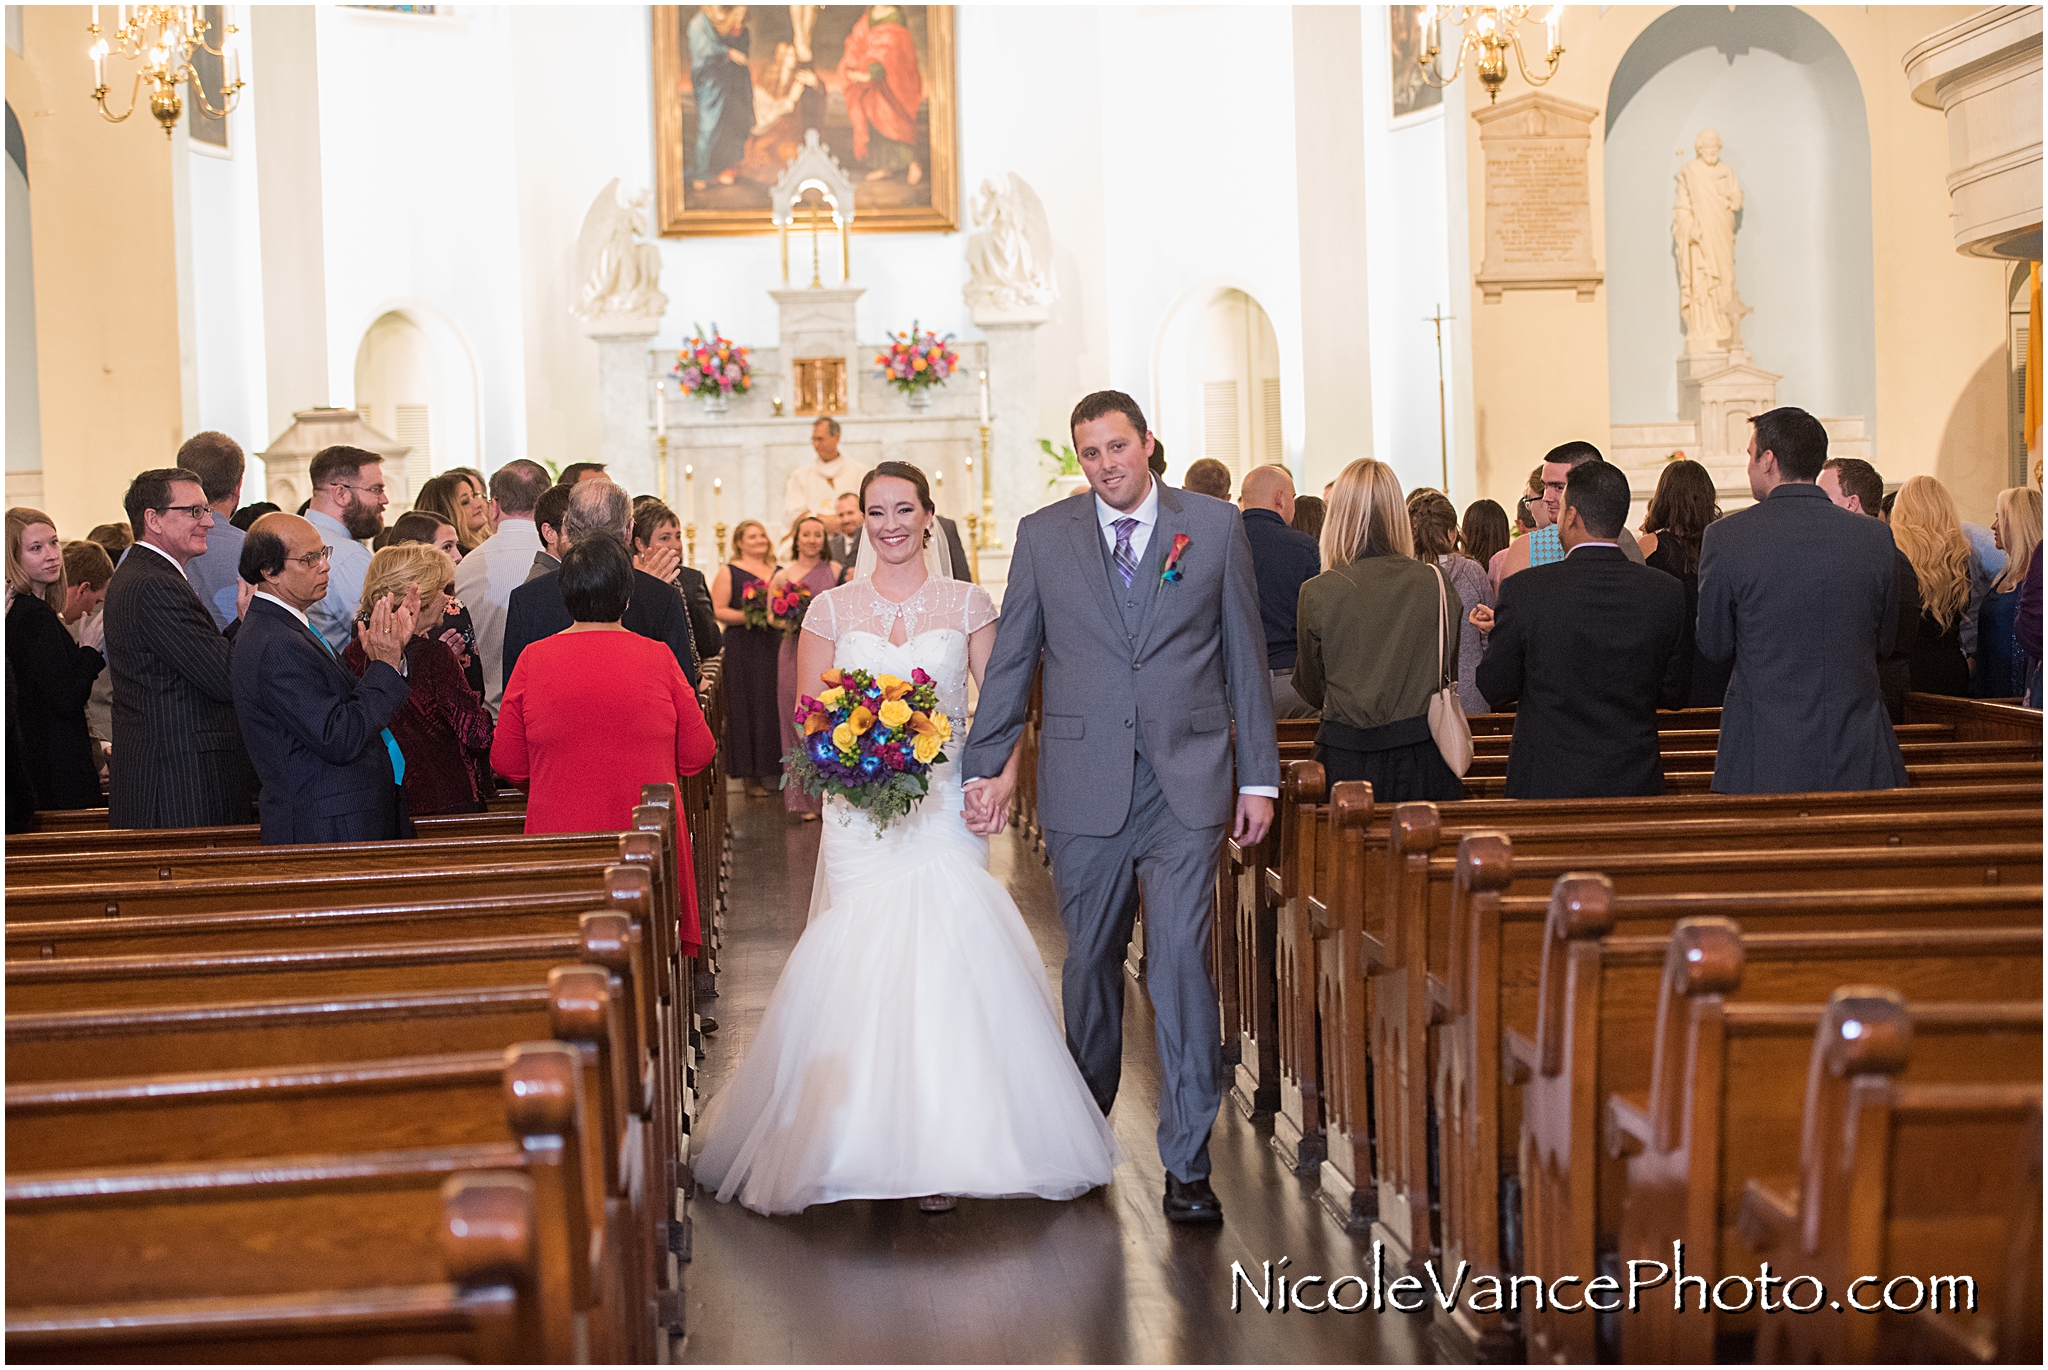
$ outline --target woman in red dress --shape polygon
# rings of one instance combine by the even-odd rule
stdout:
[[[619,831],[628,828],[643,785],[699,772],[712,762],[716,746],[696,697],[667,646],[624,629],[622,621],[633,586],[633,564],[622,543],[607,536],[577,541],[563,557],[559,581],[573,625],[523,650],[505,690],[491,752],[492,768],[527,788],[527,833]],[[695,954],[701,941],[690,842],[679,812],[677,840],[684,908],[680,939],[684,954]]]

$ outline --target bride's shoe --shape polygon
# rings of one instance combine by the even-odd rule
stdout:
[[[950,1195],[937,1194],[923,1197],[919,1201],[920,1210],[928,1214],[940,1214],[955,1210],[957,1199]]]

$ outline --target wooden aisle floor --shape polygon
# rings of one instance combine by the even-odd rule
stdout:
[[[1158,1066],[1149,1003],[1136,987],[1126,1000],[1126,1070],[1111,1121],[1126,1159],[1110,1185],[1074,1201],[963,1200],[951,1215],[924,1216],[911,1200],[820,1205],[794,1216],[764,1217],[700,1193],[693,1205],[693,1260],[687,1268],[687,1336],[679,1358],[692,1362],[1410,1362],[1427,1357],[1426,1323],[1416,1315],[1262,1310],[1247,1294],[1230,1309],[1233,1261],[1258,1280],[1264,1262],[1290,1258],[1282,1274],[1339,1276],[1368,1270],[1370,1244],[1345,1235],[1316,1207],[1311,1184],[1286,1174],[1269,1147],[1270,1127],[1247,1123],[1226,1097],[1212,1140],[1213,1180],[1228,1219],[1221,1229],[1175,1229],[1160,1211],[1163,1176],[1155,1141]],[[722,1025],[708,1045],[700,1081],[713,1092],[740,1061],[805,920],[817,847],[817,825],[788,822],[780,802],[733,794],[734,896],[722,953],[719,997],[704,1006]],[[992,844],[992,870],[1012,892],[1043,954],[1056,996],[1064,944],[1048,872],[1028,846],[1007,833]]]

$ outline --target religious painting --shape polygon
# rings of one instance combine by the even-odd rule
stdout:
[[[735,6],[652,6],[660,233],[666,236],[769,232],[771,188],[813,128],[856,185],[857,230],[952,231],[958,218],[954,9],[949,6]]]
[[[1391,5],[1388,9],[1390,61],[1391,116],[1396,125],[1413,117],[1433,113],[1441,106],[1443,90],[1425,81],[1421,61],[1426,51],[1425,26],[1429,6]]]

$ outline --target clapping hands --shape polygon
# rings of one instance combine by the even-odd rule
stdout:
[[[651,575],[665,583],[674,583],[680,564],[680,551],[673,546],[655,545],[636,555],[634,563],[636,569]]]
[[[415,584],[409,589],[403,602],[394,605],[393,597],[387,594],[378,600],[368,621],[357,623],[358,640],[369,659],[384,662],[395,670],[400,667],[405,647],[414,634],[420,607],[419,587]]]

